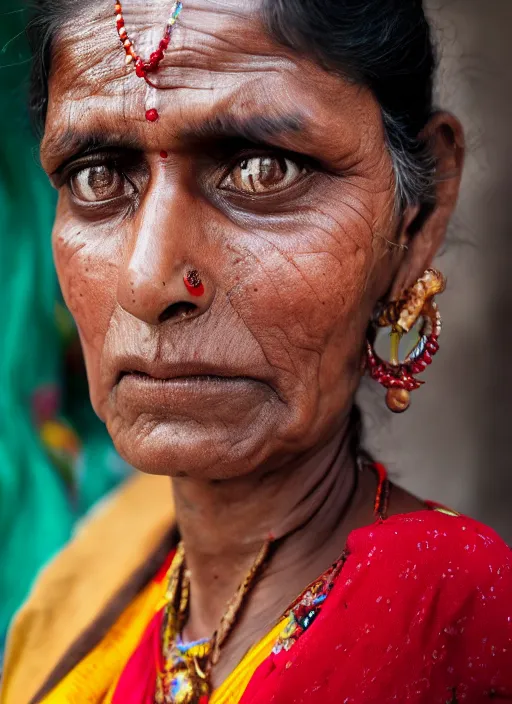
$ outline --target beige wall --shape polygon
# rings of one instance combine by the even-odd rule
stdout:
[[[445,324],[440,355],[425,376],[428,385],[414,394],[412,408],[405,415],[394,417],[385,410],[382,395],[367,384],[361,395],[366,412],[369,445],[376,456],[384,460],[399,483],[425,497],[442,501],[489,523],[508,539],[512,541],[512,358],[512,118],[512,0],[433,0],[429,4],[440,42],[439,104],[457,113],[465,125],[468,143],[468,154],[461,198],[445,252],[439,258],[436,265],[448,275],[449,290],[438,300]]]

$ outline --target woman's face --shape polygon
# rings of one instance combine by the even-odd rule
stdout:
[[[260,465],[274,466],[328,438],[345,421],[360,380],[365,332],[376,301],[389,289],[397,266],[398,217],[395,208],[394,177],[377,102],[367,90],[347,82],[270,40],[250,0],[187,0],[162,69],[153,78],[162,89],[151,88],[125,65],[110,1],[95,3],[62,31],[56,43],[50,83],[50,101],[42,152],[43,164],[61,193],[53,236],[56,263],[64,295],[81,334],[94,408],[106,423],[119,452],[137,468],[149,472],[219,479],[245,473]],[[125,20],[138,52],[147,58],[162,36],[169,2],[126,1]],[[197,269],[206,290],[202,297],[191,296],[184,284],[184,274]],[[160,119],[148,123],[144,112],[156,108]]]

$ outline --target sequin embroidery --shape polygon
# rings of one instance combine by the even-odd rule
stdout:
[[[346,559],[346,555],[344,553],[341,558],[336,562],[316,581],[307,588],[292,605],[288,611],[286,623],[277,639],[272,652],[278,655],[282,650],[289,651],[301,636],[312,624],[318,616],[324,603],[333,587]]]

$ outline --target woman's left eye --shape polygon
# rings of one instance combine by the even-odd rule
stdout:
[[[292,185],[305,173],[305,168],[288,158],[267,155],[248,157],[240,160],[223,180],[220,185],[220,189],[251,195],[255,195],[283,190]]]
[[[130,183],[119,170],[112,165],[106,164],[98,164],[83,168],[71,175],[69,182],[69,186],[73,194],[78,200],[89,203],[99,202],[111,200],[128,194],[133,190]]]

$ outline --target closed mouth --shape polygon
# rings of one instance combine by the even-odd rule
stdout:
[[[249,377],[241,376],[236,376],[213,374],[186,374],[166,377],[164,376],[154,376],[144,372],[135,370],[125,371],[120,373],[117,382],[118,383],[124,378],[128,376],[138,379],[143,382],[158,384],[191,382],[189,383],[211,383],[234,382],[256,382],[256,380]]]

